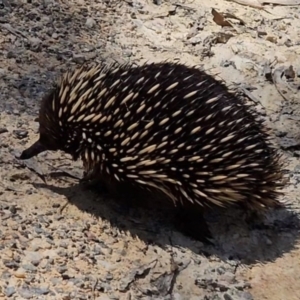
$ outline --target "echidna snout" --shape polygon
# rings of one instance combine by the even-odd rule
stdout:
[[[29,159],[43,152],[50,150],[50,151],[65,150],[63,146],[64,145],[63,140],[55,138],[55,136],[53,137],[47,130],[48,125],[45,119],[46,118],[41,118],[39,132],[40,135],[38,140],[35,142],[29,147],[22,152],[19,158],[19,159],[24,160]]]
[[[43,152],[48,151],[56,151],[60,150],[72,155],[74,160],[78,159],[74,152],[69,150],[70,146],[77,147],[79,141],[77,140],[72,142],[71,144],[67,142],[68,134],[67,136],[63,134],[61,121],[57,122],[56,116],[52,114],[49,114],[50,106],[52,105],[51,100],[54,94],[52,93],[46,95],[42,101],[39,113],[39,116],[34,120],[39,123],[39,139],[29,147],[23,151],[18,159],[24,160],[29,159]]]
[[[18,158],[22,160],[30,159],[31,158],[43,152],[48,150],[46,146],[41,143],[40,140],[38,140],[28,148],[24,150]]]

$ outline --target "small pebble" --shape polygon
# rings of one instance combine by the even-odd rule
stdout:
[[[244,300],[252,300],[254,299],[252,295],[251,296],[250,292],[246,291],[244,293],[243,291],[240,295],[241,298],[239,299]]]
[[[14,261],[6,260],[4,260],[3,263],[7,268],[12,268],[10,269],[18,268],[19,265]]]
[[[90,28],[94,27],[96,23],[96,21],[92,18],[88,18],[86,21],[86,26]]]
[[[26,130],[14,130],[13,133],[18,139],[22,139],[27,137],[28,135],[28,131]]]
[[[224,300],[234,300],[234,298],[232,296],[227,293],[226,292],[223,296]]]
[[[84,63],[86,59],[85,55],[81,54],[74,54],[72,59],[73,59],[74,62],[80,64]]]
[[[5,128],[4,127],[0,128],[0,134],[8,132],[9,131]]]
[[[32,289],[26,288],[22,288],[18,290],[19,295],[24,299],[29,299],[33,298],[34,294],[34,291]]]
[[[35,37],[31,37],[33,38],[30,38],[31,49],[37,52],[40,51],[42,42],[39,38]]]
[[[14,293],[15,295],[16,289],[15,291],[15,287],[12,287],[8,286],[4,291],[6,296],[9,297],[11,297]]]
[[[17,53],[12,51],[8,51],[6,57],[9,59],[16,58],[17,57]]]
[[[65,266],[60,266],[62,267],[57,267],[57,271],[61,274],[66,272],[67,271],[67,267]]]
[[[113,279],[113,275],[109,273],[109,274],[106,275],[106,280],[110,281],[111,280]]]
[[[41,295],[45,295],[49,293],[50,291],[48,287],[38,287],[40,288],[35,288],[34,291],[36,294]]]
[[[21,266],[23,267],[22,268],[27,271],[32,272],[34,272],[38,269],[36,267],[31,264],[25,264]]]

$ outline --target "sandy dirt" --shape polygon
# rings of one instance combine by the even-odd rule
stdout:
[[[299,247],[300,177],[299,149],[300,93],[300,6],[265,6],[266,10],[254,9],[225,0],[163,1],[155,3],[149,0],[95,1],[14,0],[0,2],[0,238],[0,299],[191,299],[300,300],[300,253]],[[109,195],[79,185],[78,180],[82,175],[81,163],[73,163],[66,154],[49,152],[27,161],[19,161],[14,157],[37,139],[38,125],[35,121],[42,96],[50,89],[53,81],[65,70],[85,61],[111,62],[115,60],[140,64],[146,61],[178,61],[191,65],[199,65],[245,95],[274,130],[274,136],[287,162],[286,171],[291,181],[282,199],[290,204],[289,209],[268,213],[262,223],[254,222],[251,228],[243,223],[238,212],[210,213],[207,217],[216,245],[210,246],[189,239],[164,222],[164,213],[155,208],[146,210],[125,205],[116,201]],[[227,14],[227,26],[221,27],[219,14]]]

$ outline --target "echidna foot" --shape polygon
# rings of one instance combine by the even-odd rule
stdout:
[[[208,225],[202,213],[196,210],[196,211],[185,210],[181,208],[179,208],[174,221],[176,229],[187,236],[195,240],[200,241],[206,244],[215,245],[211,240],[213,239],[212,235],[208,227]]]

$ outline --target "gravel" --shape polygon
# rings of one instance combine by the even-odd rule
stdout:
[[[292,54],[300,36],[290,29],[297,26],[299,8],[285,8],[291,17],[287,20],[271,20],[260,11],[247,9],[236,4],[195,0],[193,4],[173,5],[164,1],[55,1],[51,0],[25,1],[0,1],[0,88],[2,97],[0,101],[0,258],[0,297],[11,299],[124,299],[229,300],[274,299],[283,292],[287,299],[293,299],[293,287],[300,286],[285,278],[282,267],[268,273],[281,275],[273,281],[263,280],[252,270],[258,260],[268,267],[282,255],[289,254],[296,244],[299,228],[299,184],[296,151],[300,109],[296,91],[291,87],[285,91],[289,101],[283,109],[282,99],[273,83],[268,82],[249,65],[254,66],[264,75],[264,64],[273,58],[274,52],[278,53],[278,60],[284,65],[300,65],[299,56]],[[254,99],[260,99],[256,105],[264,118],[269,115],[273,121],[279,143],[289,161],[288,172],[292,177],[290,189],[293,215],[288,211],[269,213],[262,222],[258,220],[248,226],[238,212],[222,213],[215,211],[207,215],[216,241],[215,247],[192,241],[162,222],[169,213],[154,209],[146,210],[115,204],[110,197],[78,186],[78,180],[64,176],[54,176],[58,170],[80,178],[82,172],[80,163],[72,162],[64,153],[44,153],[34,160],[23,162],[16,161],[14,154],[36,139],[38,126],[34,119],[37,114],[39,101],[57,77],[69,67],[86,62],[132,61],[139,63],[146,61],[159,61],[164,59],[179,60],[195,64],[203,63],[206,69],[216,69],[228,83],[247,83]],[[212,21],[211,6],[223,12],[228,10],[253,24],[247,29],[252,34],[234,37],[230,28],[220,28]],[[300,257],[298,249],[287,272],[296,278]],[[264,24],[263,35],[257,38],[255,28]],[[271,42],[278,31],[281,36],[277,43]],[[289,27],[289,38],[284,29]],[[296,78],[300,68],[295,67]],[[220,42],[222,36],[227,42]]]

